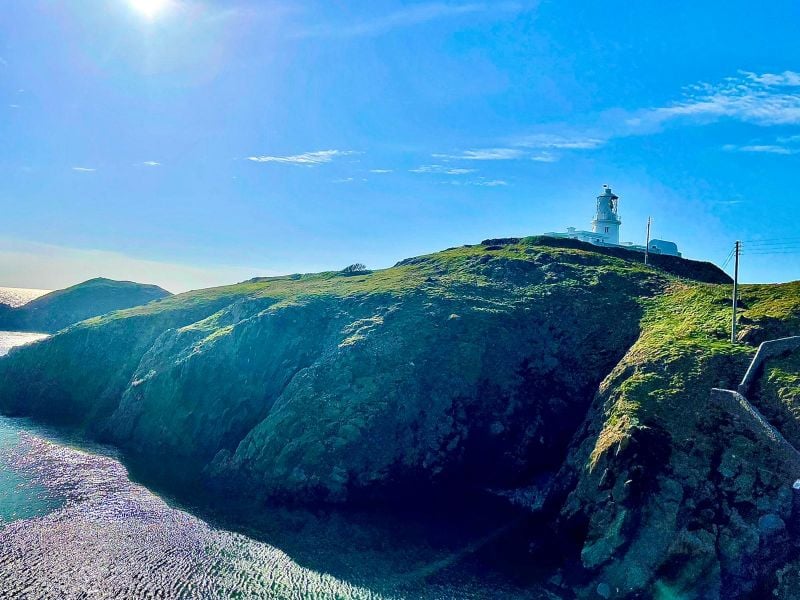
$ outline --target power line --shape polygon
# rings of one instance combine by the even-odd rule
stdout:
[[[794,239],[786,238],[781,241],[775,241],[759,243],[752,243],[742,244],[742,254],[752,255],[794,254],[800,252],[800,238]]]
[[[727,257],[726,258],[723,262],[721,267],[723,271],[725,269],[732,258],[734,254],[735,250],[735,248],[729,252]]]
[[[767,238],[762,238],[746,240],[742,240],[742,244],[753,244],[771,242],[776,242],[789,241],[800,240],[800,236],[787,236],[783,237]]]
[[[785,255],[795,255],[800,254],[800,248],[797,248],[789,250],[774,251],[764,252],[759,252],[755,251],[751,252],[743,251],[742,254],[750,256],[756,256]]]
[[[743,247],[749,247],[761,249],[777,248],[785,246],[800,246],[800,240],[796,241],[775,242],[760,244],[752,244],[754,243],[743,244]]]

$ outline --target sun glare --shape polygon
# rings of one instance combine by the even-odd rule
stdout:
[[[159,13],[163,12],[170,2],[170,0],[128,0],[133,9],[150,19],[155,18]]]

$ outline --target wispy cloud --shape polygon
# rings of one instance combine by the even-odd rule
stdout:
[[[270,163],[289,164],[309,166],[316,166],[332,162],[336,158],[357,154],[357,152],[340,150],[324,150],[295,155],[285,156],[274,156],[264,155],[247,157],[247,160],[259,163]]]
[[[434,154],[433,157],[436,158],[451,160],[474,160],[478,161],[501,160],[511,160],[521,158],[525,152],[517,148],[488,148],[482,149],[465,150],[459,154]]]
[[[800,154],[800,135],[785,135],[776,137],[771,141],[760,140],[753,140],[746,144],[727,144],[723,146],[723,150],[730,151],[757,153],[763,153],[781,155],[789,155]]]
[[[75,166],[77,167],[72,167],[72,170],[76,172],[83,172],[87,173],[90,172],[94,172],[98,169],[93,168],[83,167]]]
[[[473,180],[451,180],[447,182],[451,185],[462,186],[494,187],[504,187],[508,185],[507,181],[499,179],[478,178]]]
[[[547,133],[537,133],[516,138],[506,147],[499,147],[465,150],[460,153],[452,154],[434,154],[433,157],[445,160],[488,161],[501,161],[527,159],[539,162],[555,162],[560,158],[554,151],[588,150],[597,148],[603,145],[607,141],[596,136],[578,135],[562,135]]]
[[[718,83],[699,83],[686,88],[683,98],[666,106],[646,110],[628,120],[628,124],[634,127],[651,124],[657,124],[676,119],[691,119],[703,122],[710,122],[726,118],[763,126],[800,124],[800,73],[788,71],[778,74],[767,73],[763,74],[741,71],[737,76],[729,77]]]
[[[462,16],[483,14],[496,19],[503,16],[520,12],[531,7],[533,3],[509,2],[475,2],[467,3],[430,2],[419,4],[361,21],[318,24],[304,29],[296,33],[294,37],[307,38],[316,38],[321,37],[332,38],[369,37],[382,35],[398,29],[412,27],[439,20],[456,18]]]
[[[0,66],[7,66],[8,64],[8,63],[4,58],[0,57]]]
[[[742,145],[738,146],[736,145],[728,144],[722,147],[727,151],[732,151],[758,153],[764,153],[784,155],[789,155],[798,153],[798,149],[780,145],[770,144]]]
[[[409,170],[413,173],[427,173],[451,175],[466,175],[475,172],[475,169],[458,168],[454,168],[441,165],[425,165]]]
[[[386,174],[394,172],[392,169],[372,169],[371,168],[370,173],[379,174]]]
[[[161,166],[161,163],[154,161],[146,161],[142,162],[142,165],[150,167],[156,167]]]
[[[341,178],[332,180],[332,183],[339,184],[347,184],[359,182],[366,182],[369,180],[366,178],[344,177],[346,178]]]
[[[521,137],[516,141],[516,145],[527,148],[546,149],[574,150],[593,149],[605,144],[606,140],[597,137],[582,135],[562,135],[546,133],[540,133]]]

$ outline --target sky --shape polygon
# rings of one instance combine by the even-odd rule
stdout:
[[[792,0],[757,3],[738,1],[495,1],[133,0],[2,0],[0,24],[0,285],[56,289],[97,275],[156,283],[176,292],[268,275],[338,269],[355,262],[382,269],[404,258],[490,238],[589,228],[596,196],[607,183],[620,195],[621,239],[643,244],[647,217],[652,216],[654,237],[675,241],[686,257],[724,263],[736,239],[744,240],[740,274],[745,282],[800,280],[800,4]]]

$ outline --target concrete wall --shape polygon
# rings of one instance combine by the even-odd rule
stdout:
[[[798,463],[796,468],[800,469],[800,453],[784,437],[774,426],[770,424],[757,408],[750,403],[746,398],[736,391],[714,388],[711,392],[711,400],[722,407],[755,433],[766,437],[770,443],[777,445]]]
[[[738,392],[746,397],[752,385],[758,376],[763,365],[766,360],[787,354],[796,350],[800,349],[800,336],[794,336],[765,342],[760,345],[757,352],[750,365],[742,381],[738,387]]]

